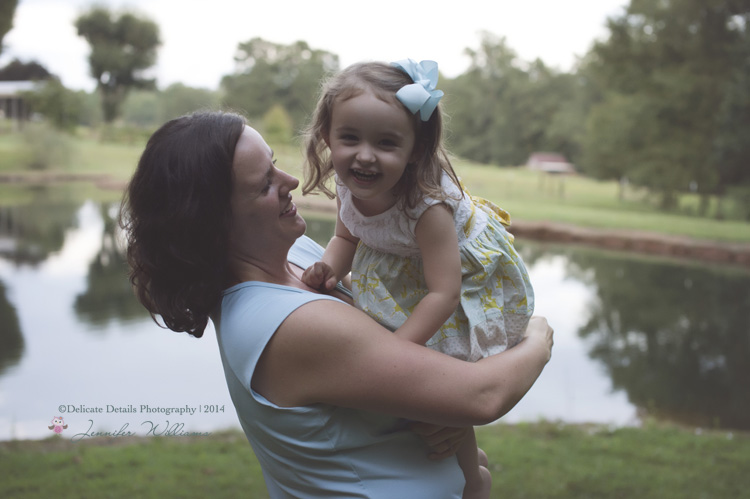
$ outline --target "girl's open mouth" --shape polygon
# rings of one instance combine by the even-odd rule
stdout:
[[[376,179],[379,173],[371,172],[367,172],[359,170],[351,170],[351,173],[354,178],[362,182],[370,182]]]

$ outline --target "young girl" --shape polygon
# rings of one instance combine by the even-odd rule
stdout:
[[[442,118],[438,103],[444,92],[435,89],[438,73],[436,62],[406,60],[391,64],[362,63],[351,66],[332,78],[324,88],[308,134],[305,195],[316,188],[333,197],[325,182],[334,174],[339,211],[335,231],[321,261],[308,269],[303,280],[313,288],[329,290],[350,271],[355,304],[401,337],[470,362],[502,351],[519,343],[533,310],[533,292],[524,264],[512,245],[513,237],[506,230],[510,216],[486,200],[473,197],[464,191],[451,165],[442,142]],[[464,497],[488,497],[491,480],[488,469],[479,466],[475,438],[469,438],[456,454],[467,481]]]

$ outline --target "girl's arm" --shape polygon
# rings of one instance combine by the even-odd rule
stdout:
[[[414,309],[408,319],[394,332],[398,336],[418,344],[423,345],[431,338],[453,313],[458,305],[461,291],[461,264],[453,216],[449,208],[442,203],[428,208],[418,221],[415,232],[422,258],[424,274],[428,293]]]
[[[277,405],[289,407],[320,403],[384,413],[413,420],[448,426],[465,426],[486,424],[499,418],[511,409],[531,387],[550,358],[552,343],[552,330],[543,318],[532,318],[523,341],[513,348],[473,363],[464,362],[397,337],[356,308],[331,300],[317,300],[301,306],[285,319],[265,348],[252,380],[252,387]]]
[[[350,272],[353,259],[359,239],[352,235],[343,223],[339,214],[336,221],[334,237],[329,241],[321,260],[307,268],[303,274],[302,280],[309,287],[327,292],[332,290],[338,282],[344,279]],[[340,201],[337,201],[340,210]]]

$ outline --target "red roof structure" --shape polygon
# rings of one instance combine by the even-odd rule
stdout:
[[[576,174],[577,171],[574,165],[568,162],[566,158],[561,154],[557,153],[541,152],[536,152],[531,155],[527,161],[526,165],[527,169],[540,171],[552,174]]]

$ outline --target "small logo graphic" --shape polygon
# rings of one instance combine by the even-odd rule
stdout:
[[[63,430],[68,428],[68,425],[64,423],[64,420],[62,416],[58,416],[51,421],[52,425],[47,428],[54,431],[54,433],[58,434],[62,433]]]

